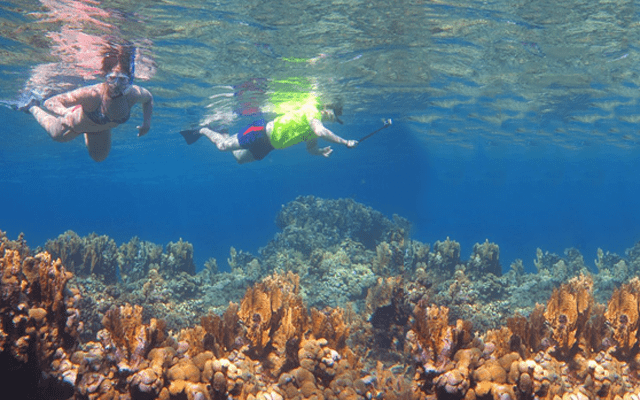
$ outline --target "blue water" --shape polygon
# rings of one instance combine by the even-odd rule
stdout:
[[[430,243],[449,237],[461,243],[463,259],[470,255],[473,245],[486,239],[500,246],[503,271],[518,257],[532,271],[536,248],[560,254],[568,247],[577,247],[591,266],[598,248],[620,254],[640,240],[638,113],[638,89],[637,8],[633,2],[621,10],[596,5],[577,7],[571,17],[554,14],[552,3],[519,8],[508,3],[453,2],[439,5],[409,2],[390,9],[380,2],[300,3],[307,8],[284,12],[284,4],[229,2],[173,6],[147,1],[131,7],[105,1],[95,6],[113,13],[110,22],[122,36],[141,44],[141,53],[153,61],[153,72],[136,82],[154,93],[155,107],[151,132],[137,139],[135,127],[143,117],[137,105],[129,122],[114,130],[112,153],[104,163],[92,162],[80,138],[66,144],[54,143],[30,116],[0,106],[0,228],[13,238],[23,231],[32,248],[70,229],[83,236],[92,232],[111,236],[119,245],[134,236],[163,245],[181,238],[193,244],[198,268],[211,256],[225,269],[230,246],[256,254],[278,232],[274,220],[281,206],[301,195],[335,198],[350,197],[391,217],[395,213],[413,223],[412,239]],[[203,140],[189,147],[177,133],[222,110],[237,108],[234,98],[208,98],[250,78],[280,79],[299,76],[316,78],[323,93],[339,94],[345,104],[344,125],[326,125],[337,134],[354,140],[380,127],[382,118],[393,118],[394,124],[352,150],[337,146],[329,159],[308,156],[303,146],[273,152],[261,162],[241,166]],[[0,39],[2,82],[1,99],[15,100],[37,66],[49,62],[72,63],[33,38],[61,30],[59,23],[44,23],[32,12],[51,4],[29,1],[21,8],[15,3],[0,3],[4,25]],[[102,35],[92,19],[75,28],[83,32]],[[232,132],[241,128],[246,117],[224,122]],[[297,56],[307,59],[326,53],[317,63],[290,61]]]

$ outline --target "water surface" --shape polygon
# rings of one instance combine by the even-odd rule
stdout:
[[[138,47],[137,83],[153,92],[155,103],[152,131],[142,139],[134,136],[142,114],[137,106],[129,122],[115,129],[111,156],[99,165],[89,159],[81,139],[65,144],[53,143],[30,116],[0,107],[0,186],[3,210],[0,227],[12,237],[23,231],[33,247],[71,228],[82,235],[94,232],[110,235],[120,244],[135,235],[160,244],[182,238],[194,244],[199,267],[209,256],[224,260],[231,246],[255,252],[276,233],[275,215],[282,205],[300,195],[353,198],[387,214],[399,214],[414,222],[414,238],[428,243],[450,237],[461,242],[463,256],[470,254],[473,244],[487,239],[501,245],[503,269],[518,257],[531,269],[536,247],[561,253],[566,247],[579,247],[589,263],[599,247],[620,253],[638,241],[638,158],[639,12],[635,1],[582,1],[556,2],[466,1],[266,1],[110,1],[29,0],[0,2],[0,98],[10,104],[27,85],[52,93],[100,81],[94,52],[104,40],[130,41]],[[344,138],[358,138],[381,126],[381,118],[393,118],[394,125],[352,150],[337,147],[330,159],[311,158],[302,147],[273,153],[262,162],[242,167],[203,141],[188,147],[177,132],[206,122],[235,131],[255,117],[256,108],[269,114],[274,93],[305,91],[311,88],[326,101],[343,101],[345,126],[328,126]],[[241,91],[248,81],[258,83]]]

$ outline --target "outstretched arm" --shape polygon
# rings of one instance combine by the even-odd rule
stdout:
[[[139,137],[144,135],[150,130],[150,126],[153,109],[153,97],[148,90],[138,86],[133,86],[131,90],[135,90],[135,98],[136,102],[142,103],[143,111],[143,124],[136,127],[139,131],[138,135]]]
[[[310,123],[312,129],[318,138],[321,138],[328,141],[332,143],[345,145],[350,148],[354,148],[358,145],[358,141],[354,140],[346,140],[335,134],[325,127],[324,126],[321,121],[317,119],[313,119]]]
[[[44,102],[44,107],[50,111],[60,116],[65,115],[69,110],[69,108],[80,105],[90,109],[95,108],[95,105],[89,103],[98,101],[100,96],[99,92],[96,85],[84,87],[54,96],[48,99]]]

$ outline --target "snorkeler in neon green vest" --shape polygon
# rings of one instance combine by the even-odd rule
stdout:
[[[268,153],[275,149],[283,149],[302,142],[306,143],[307,150],[310,154],[329,157],[333,150],[330,146],[319,148],[317,139],[322,139],[331,143],[344,145],[349,148],[355,148],[359,142],[355,140],[346,140],[335,134],[324,126],[322,122],[343,122],[338,118],[342,113],[341,107],[327,105],[321,106],[314,95],[309,94],[304,102],[299,102],[295,108],[291,108],[273,120],[265,124],[264,119],[255,121],[237,134],[231,135],[216,132],[206,127],[180,132],[189,145],[193,143],[202,136],[206,136],[220,151],[231,151],[239,164],[251,162],[263,159]]]

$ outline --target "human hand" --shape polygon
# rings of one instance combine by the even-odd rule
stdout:
[[[346,144],[346,147],[349,148],[355,148],[360,143],[356,140],[348,140]]]
[[[325,157],[329,157],[333,151],[333,149],[329,146],[321,148],[318,149],[320,154]]]
[[[139,129],[138,137],[145,136],[143,135],[147,134],[150,129],[150,125],[145,123],[141,126],[137,126],[138,131]]]

